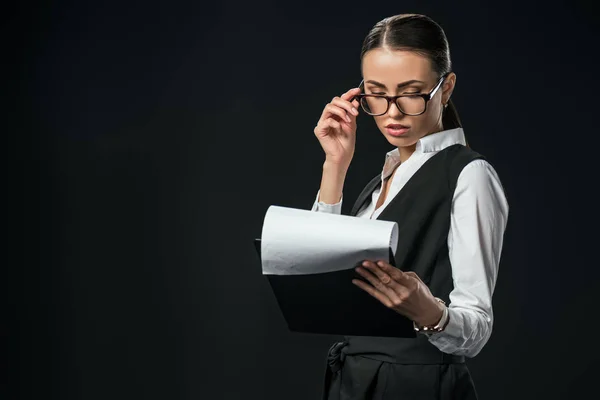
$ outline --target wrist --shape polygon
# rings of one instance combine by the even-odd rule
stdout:
[[[442,315],[438,322],[434,324],[424,325],[417,325],[417,321],[413,321],[414,330],[427,336],[443,331],[447,325],[449,320],[449,310],[446,306],[444,301],[438,298],[435,298],[438,303],[443,307]]]
[[[446,318],[445,321],[441,321],[444,323],[442,324],[441,325],[441,330],[444,331],[448,325],[450,321],[450,310],[447,306],[446,308],[447,308],[446,314]]]
[[[440,301],[439,299],[435,298],[435,307],[432,312],[422,318],[417,319],[416,318],[414,322],[419,326],[435,326],[439,324],[442,320],[446,308],[445,304]]]
[[[326,161],[323,165],[323,172],[321,181],[319,201],[328,204],[336,204],[341,201],[346,174],[346,168],[340,164],[330,163]]]
[[[349,163],[334,161],[327,159],[326,159],[323,164],[323,169],[329,171],[334,171],[338,173],[345,174],[347,171],[349,167]]]

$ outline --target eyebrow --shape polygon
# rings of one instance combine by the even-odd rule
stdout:
[[[410,85],[414,83],[425,83],[425,82],[417,80],[410,80],[405,82],[397,84],[397,88],[401,88]],[[369,83],[381,88],[385,88],[387,87],[383,84],[376,81],[370,80],[369,80],[364,83]]]

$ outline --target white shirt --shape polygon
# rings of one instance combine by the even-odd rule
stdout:
[[[509,208],[499,177],[493,167],[485,160],[477,159],[466,165],[459,175],[451,206],[451,222],[447,240],[452,271],[454,287],[449,296],[448,312],[450,320],[444,331],[430,335],[428,340],[444,353],[473,357],[479,353],[491,335],[493,323],[492,296],[496,282]],[[372,193],[371,203],[366,202],[358,212],[357,217],[374,219],[380,214],[404,186],[413,174],[429,159],[442,149],[457,143],[466,144],[463,128],[455,128],[428,135],[418,140],[415,151],[404,163],[400,162],[398,147],[387,153],[381,175],[382,185]],[[319,190],[311,211],[335,213],[340,214],[343,196],[337,204],[318,203]],[[384,182],[398,166],[384,203],[375,210]]]

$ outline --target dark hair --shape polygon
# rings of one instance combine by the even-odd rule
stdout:
[[[400,14],[383,19],[374,26],[364,40],[360,56],[362,69],[362,61],[366,52],[373,49],[385,47],[395,50],[404,50],[411,51],[429,58],[433,69],[438,75],[438,79],[452,70],[448,41],[442,27],[429,17],[419,14]],[[453,102],[449,99],[448,106],[443,111],[442,122],[445,130],[462,127],[458,114]]]

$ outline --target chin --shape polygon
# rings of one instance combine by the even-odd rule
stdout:
[[[395,143],[402,143],[411,142],[413,138],[412,137],[410,130],[406,135],[396,137],[388,134],[387,133],[383,133],[384,137],[389,141]]]

